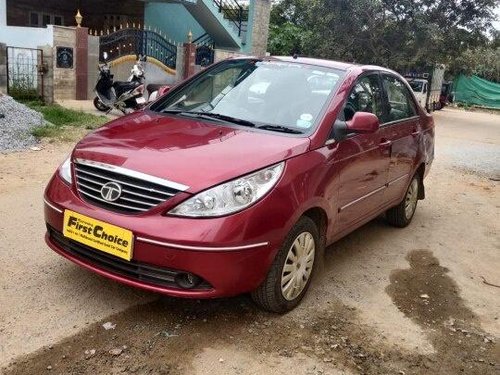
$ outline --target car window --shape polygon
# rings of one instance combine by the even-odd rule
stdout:
[[[410,79],[408,79],[408,83],[409,83],[414,92],[419,93],[423,91],[424,83],[423,81],[419,81]]]
[[[360,78],[355,85],[349,95],[343,110],[344,121],[350,121],[356,112],[369,112],[375,114],[381,122],[383,118],[383,108],[382,97],[379,82],[378,75],[371,75]]]
[[[405,84],[397,78],[392,76],[382,75],[382,81],[387,94],[388,104],[388,109],[386,118],[384,122],[391,122],[405,119],[416,115],[416,109],[409,90]]]

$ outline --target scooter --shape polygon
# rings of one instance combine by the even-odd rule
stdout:
[[[96,96],[94,99],[94,106],[100,111],[108,113],[115,108],[126,114],[128,109],[136,110],[141,108],[147,103],[143,96],[144,92],[144,83],[145,79],[143,63],[147,60],[146,56],[139,55],[137,61],[131,71],[131,75],[127,82],[113,81],[114,76],[111,72],[107,60],[108,54],[104,51],[104,63],[99,65],[99,77],[95,88]]]

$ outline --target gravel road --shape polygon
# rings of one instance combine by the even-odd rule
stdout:
[[[194,301],[161,297],[117,284],[81,269],[50,251],[43,242],[42,191],[53,171],[71,149],[70,144],[44,145],[43,150],[0,155],[0,253],[0,369],[0,373],[10,374],[45,373],[65,374],[124,373],[151,374],[385,374],[498,374],[500,370],[500,295],[498,287],[500,283],[500,204],[499,183],[491,179],[498,175],[500,148],[500,115],[445,109],[435,114],[437,138],[436,159],[426,185],[427,200],[420,202],[413,223],[406,229],[391,228],[381,219],[374,220],[327,249],[323,266],[302,304],[295,310],[282,316],[260,312],[246,296],[222,300]]]

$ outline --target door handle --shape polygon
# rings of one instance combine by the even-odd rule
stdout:
[[[418,136],[420,133],[421,132],[417,129],[413,129],[412,133],[410,134],[413,136]]]
[[[382,139],[379,145],[379,147],[387,147],[391,145],[392,144],[392,140]]]

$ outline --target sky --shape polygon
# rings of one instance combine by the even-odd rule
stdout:
[[[496,17],[497,18],[493,25],[497,30],[500,30],[500,7],[497,7],[495,11]]]

